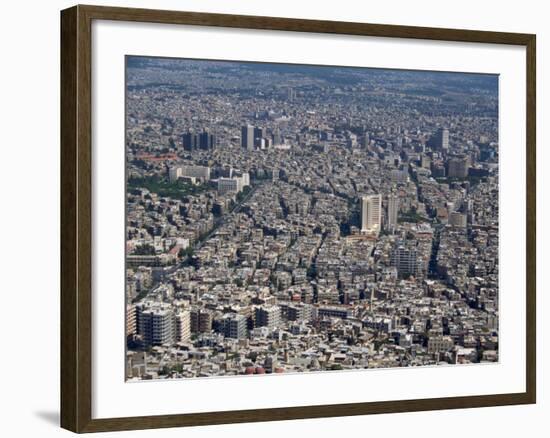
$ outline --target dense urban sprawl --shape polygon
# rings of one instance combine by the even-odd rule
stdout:
[[[127,379],[175,378],[491,362],[498,361],[498,78],[485,75],[144,58],[127,58],[126,160],[127,164],[126,270]]]

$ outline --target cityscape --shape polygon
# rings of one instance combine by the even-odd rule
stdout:
[[[470,364],[498,362],[499,296],[499,225],[498,76],[484,74],[180,59],[126,56],[126,373],[127,381]]]

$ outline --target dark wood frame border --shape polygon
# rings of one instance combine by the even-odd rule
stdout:
[[[536,146],[536,36],[531,34],[510,33],[295,19],[282,18],[87,6],[79,5],[61,12],[61,427],[76,432],[90,432],[281,420],[478,407],[536,403]],[[522,393],[312,406],[170,415],[92,419],[92,391],[91,246],[91,179],[92,175],[91,154],[91,20],[109,20],[275,30],[466,42],[517,45],[526,47],[527,159],[526,311],[526,391]]]

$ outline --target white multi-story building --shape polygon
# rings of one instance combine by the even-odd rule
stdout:
[[[257,307],[255,310],[255,327],[268,327],[271,331],[281,325],[281,310],[279,306],[273,305],[275,306],[267,306]]]
[[[183,176],[182,173],[182,167],[180,166],[169,167],[169,180],[172,182],[176,181],[179,178]]]
[[[208,181],[210,178],[210,167],[206,166],[182,166],[182,176],[186,177],[190,177],[199,178]]]
[[[237,193],[242,191],[244,187],[250,185],[250,177],[248,172],[244,172],[241,176],[236,176],[229,178],[222,177],[218,179],[218,192],[221,193],[235,192]]]
[[[218,192],[222,194],[230,192],[234,192],[236,193],[240,192],[241,188],[241,181],[239,177],[231,178],[223,178],[223,177],[218,179]]]
[[[365,232],[378,234],[381,226],[382,200],[381,195],[370,195],[362,197],[361,202],[361,231]]]
[[[144,344],[150,346],[172,345],[176,340],[176,323],[173,310],[170,305],[163,303],[156,303],[152,304],[147,303],[137,307],[138,332],[142,337]]]
[[[177,180],[178,178],[183,177],[196,178],[201,179],[207,181],[210,179],[210,167],[206,166],[180,166],[174,166],[169,169],[169,178],[172,182]]]

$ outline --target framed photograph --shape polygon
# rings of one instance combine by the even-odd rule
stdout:
[[[76,433],[523,404],[536,402],[535,263],[535,35],[511,33],[88,6],[76,6],[61,12],[61,424]]]

